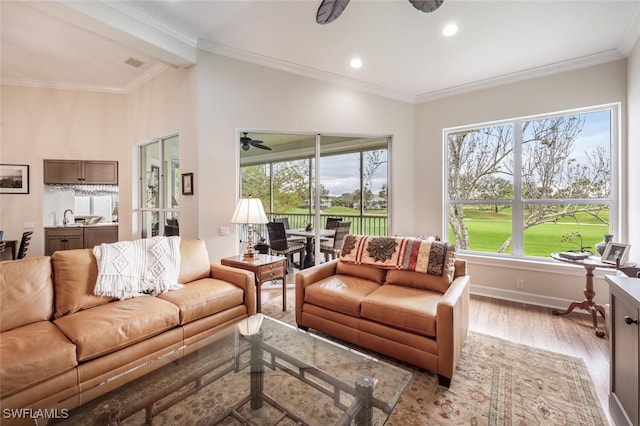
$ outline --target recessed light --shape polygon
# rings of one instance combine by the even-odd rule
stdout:
[[[458,29],[457,25],[453,23],[449,23],[451,24],[448,24],[443,28],[442,33],[443,35],[449,37],[454,35],[457,33]]]
[[[362,64],[362,60],[359,58],[353,58],[350,63],[350,66],[355,69],[357,69],[361,68]]]

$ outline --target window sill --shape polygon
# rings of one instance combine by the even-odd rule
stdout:
[[[537,259],[533,258],[510,258],[506,256],[495,256],[460,252],[456,252],[456,257],[467,260],[469,265],[479,265],[530,271],[535,272],[545,272],[575,276],[585,276],[585,270],[582,266],[556,261],[551,258],[547,259],[541,258]],[[594,272],[594,277],[603,278],[607,275],[616,275],[616,268],[597,268]]]

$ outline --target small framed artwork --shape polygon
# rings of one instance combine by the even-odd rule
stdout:
[[[0,194],[29,194],[29,165],[0,164]]]
[[[619,243],[615,242],[609,242],[606,247],[602,255],[601,261],[604,263],[616,264],[618,261],[620,265],[624,264],[629,251],[631,246],[628,244]]]
[[[193,195],[193,184],[194,186],[193,177],[193,173],[183,173],[182,176],[182,195]]]

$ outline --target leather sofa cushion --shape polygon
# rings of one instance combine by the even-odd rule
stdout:
[[[408,287],[385,284],[367,296],[362,302],[361,317],[400,329],[419,334],[432,337],[436,337],[436,328],[437,306],[442,297],[441,293]]]
[[[449,245],[445,258],[444,265],[444,270],[442,276],[434,275],[426,273],[404,270],[388,270],[386,277],[386,284],[392,284],[400,286],[405,286],[445,293],[453,281],[455,272],[455,245]]]
[[[172,303],[180,309],[180,324],[182,325],[207,316],[215,314],[242,304],[244,299],[244,291],[240,288],[228,282],[217,279],[205,278],[186,284],[182,289],[158,295],[157,297]]]
[[[127,347],[179,325],[179,310],[177,306],[156,297],[138,297],[134,298],[118,301],[77,312],[55,320],[55,324],[77,346],[77,358],[80,363]]]
[[[208,252],[204,241],[199,239],[182,239],[180,245],[180,251],[181,261],[178,282],[183,284],[210,276],[210,262]]]
[[[0,341],[0,357],[2,361],[0,367],[0,386],[2,398],[10,393],[14,393],[60,375],[66,371],[73,369],[77,365],[75,345],[68,340],[51,321],[40,321],[4,332]],[[3,299],[3,309],[5,308]]]
[[[336,266],[336,274],[350,275],[351,276],[358,277],[373,281],[381,284],[385,282],[385,278],[387,273],[387,270],[381,268],[377,268],[369,266],[358,265],[346,263],[339,261]]]
[[[57,251],[52,254],[55,294],[55,319],[81,310],[90,308],[108,303],[117,299],[93,295],[98,273],[98,269],[96,260],[91,249],[78,249]]]
[[[381,286],[380,284],[369,280],[348,275],[334,275],[317,282],[306,287],[304,299],[306,303],[310,303],[330,310],[357,317],[360,316],[361,303],[368,295]]]
[[[51,319],[53,312],[53,304],[54,298],[50,259],[47,255],[40,257],[0,262],[0,298],[2,305],[0,312],[0,331],[4,332],[18,327],[39,321]]]
[[[117,300],[118,299],[93,295],[98,273],[97,263],[92,249],[55,251],[52,257],[53,263],[55,294],[55,319],[70,314]],[[210,266],[208,254],[204,241],[198,239],[182,240],[180,246],[180,253],[181,261],[178,282],[183,283],[210,276]]]

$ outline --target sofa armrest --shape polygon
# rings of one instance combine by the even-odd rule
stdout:
[[[455,369],[468,330],[469,322],[470,296],[470,279],[469,275],[456,277],[440,301],[437,310],[436,329],[438,348],[438,374],[447,378],[451,378]]]
[[[336,267],[339,259],[334,259],[334,260],[306,269],[296,273],[295,282],[295,300],[296,308],[295,306],[296,323],[299,324],[301,323],[302,306],[304,302],[304,295],[306,287],[318,281],[336,274]]]
[[[229,282],[243,289],[244,293],[244,302],[247,306],[248,315],[252,315],[256,314],[256,296],[255,277],[253,272],[243,270],[223,265],[211,264],[210,267],[210,277],[213,278]]]

